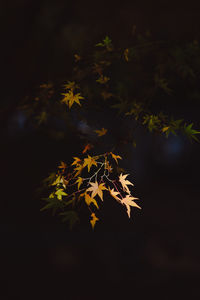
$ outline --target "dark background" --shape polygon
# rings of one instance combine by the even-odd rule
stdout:
[[[36,85],[59,78],[66,77],[71,67],[73,53],[80,53],[102,39],[105,35],[109,35],[114,42],[129,40],[132,28],[135,24],[139,32],[150,30],[155,38],[175,40],[191,40],[200,38],[200,6],[198,2],[138,1],[124,2],[110,1],[16,1],[0,2],[1,22],[1,135],[1,217],[0,233],[1,241],[1,299],[110,299],[145,298],[164,299],[199,299],[199,293],[200,250],[199,235],[199,171],[200,163],[199,154],[200,146],[196,143],[192,144],[183,137],[158,138],[141,130],[137,132],[138,144],[136,150],[126,145],[120,152],[125,158],[122,164],[132,176],[135,184],[135,194],[140,198],[142,211],[133,210],[132,219],[128,220],[125,212],[114,203],[104,205],[102,219],[98,224],[94,233],[85,222],[70,233],[65,224],[45,213],[40,213],[41,202],[34,193],[41,181],[57,164],[60,160],[73,154],[75,139],[58,143],[25,126],[24,116],[15,110],[20,99],[31,92]],[[177,106],[176,114],[195,121],[200,129],[199,116],[199,106],[194,107],[188,102],[187,109]],[[107,125],[112,122],[106,119]]]

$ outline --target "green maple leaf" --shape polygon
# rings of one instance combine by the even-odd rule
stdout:
[[[199,142],[199,140],[196,136],[196,134],[200,134],[200,131],[198,131],[192,128],[193,124],[192,122],[191,124],[187,125],[185,123],[183,130],[184,128],[184,133],[187,135],[190,140],[193,139],[198,142]]]
[[[112,41],[107,35],[103,40],[102,42],[96,44],[95,46],[100,47],[104,47],[109,51],[111,51],[113,49],[112,42]]]
[[[60,213],[60,216],[62,216],[62,222],[68,222],[69,224],[70,229],[72,229],[72,228],[79,220],[78,214],[75,211],[71,210],[69,211],[65,211],[67,212]]]
[[[40,209],[40,211],[44,211],[47,210],[52,209],[52,214],[55,215],[56,211],[60,209],[63,209],[64,208],[66,204],[63,202],[59,200],[55,197],[50,197],[48,198],[43,198],[42,200],[46,201],[48,203],[45,206]]]
[[[43,180],[43,183],[47,185],[52,185],[52,184],[56,179],[56,174],[57,173],[54,172],[50,173],[50,175],[46,178]]]

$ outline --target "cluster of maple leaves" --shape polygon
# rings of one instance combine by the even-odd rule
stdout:
[[[96,223],[99,219],[96,212],[99,208],[99,201],[104,202],[104,193],[108,193],[112,197],[119,203],[125,207],[129,218],[130,218],[131,207],[135,207],[140,208],[135,201],[139,199],[132,196],[129,187],[134,185],[127,178],[128,174],[122,174],[113,176],[113,169],[117,166],[118,161],[121,157],[111,152],[95,156],[88,156],[82,159],[74,156],[74,160],[70,166],[67,166],[63,161],[59,166],[53,181],[50,185],[51,190],[53,188],[48,198],[48,204],[42,209],[53,208],[51,204],[60,202],[61,214],[69,219],[75,216],[69,208],[70,207],[75,208],[82,200],[87,207],[90,213],[90,222],[93,229],[94,229]],[[73,219],[67,221],[74,223]]]
[[[149,132],[163,135],[167,137],[172,134],[183,133],[191,140],[200,141],[197,137],[200,132],[193,128],[193,123],[189,124],[185,123],[183,119],[175,119],[162,112],[156,112],[154,102],[160,97],[166,101],[173,93],[173,96],[186,94],[192,89],[191,96],[200,95],[198,83],[200,63],[199,62],[200,46],[197,40],[183,47],[171,46],[152,40],[148,31],[143,37],[139,34],[135,35],[135,27],[133,33],[133,44],[126,48],[124,46],[117,48],[113,45],[112,40],[107,36],[99,43],[95,44],[95,50],[84,57],[74,54],[75,65],[72,72],[71,81],[60,83],[42,83],[33,95],[24,99],[20,107],[28,116],[32,117],[34,126],[41,126],[43,131],[58,139],[65,139],[67,128],[71,128],[71,120],[70,112],[80,120],[87,115],[87,111],[104,111],[105,107],[129,118],[135,123],[144,126]],[[98,219],[98,211],[101,203],[106,199],[113,198],[125,208],[129,219],[131,214],[131,207],[140,208],[135,201],[139,199],[132,196],[130,189],[133,185],[127,178],[128,174],[123,170],[118,168],[118,161],[121,157],[110,152],[104,154],[93,156],[88,155],[82,158],[74,157],[74,161],[68,166],[62,161],[57,172],[50,175],[46,180],[48,187],[51,191],[48,197],[43,199],[48,203],[40,210],[53,209],[53,214],[57,213],[72,226],[78,219],[77,213],[83,203],[88,208],[90,216],[90,222],[93,229]],[[130,131],[122,142],[130,143],[136,148],[136,142],[133,134]],[[85,135],[86,144],[81,154],[86,155],[94,146]],[[52,125],[60,119],[67,125],[60,130],[52,130]],[[104,128],[93,130],[98,137],[106,136],[108,130]],[[153,69],[146,62],[150,57],[155,67]],[[78,110],[82,105],[82,113]],[[179,82],[185,82],[180,86]],[[170,88],[174,86],[174,91]]]

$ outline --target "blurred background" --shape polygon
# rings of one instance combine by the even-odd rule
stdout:
[[[71,71],[73,53],[82,53],[108,35],[116,45],[119,41],[128,41],[134,26],[142,33],[149,29],[156,39],[183,40],[200,39],[200,2],[162,1],[73,1],[17,0],[0,2],[1,24],[1,99],[0,103],[1,143],[1,219],[0,223],[1,251],[1,299],[88,299],[125,299],[130,298],[145,299],[149,297],[156,299],[199,299],[200,252],[199,229],[200,192],[199,188],[200,148],[198,143],[191,143],[183,137],[156,137],[140,129],[136,132],[138,141],[136,149],[126,145],[121,150],[121,155],[127,158],[121,164],[133,176],[135,185],[135,195],[140,198],[142,211],[133,210],[132,219],[128,219],[125,212],[114,203],[105,203],[102,213],[102,221],[98,223],[94,233],[85,222],[70,233],[66,224],[46,213],[39,213],[41,203],[35,192],[41,181],[57,164],[60,160],[71,155],[77,141],[73,136],[67,146],[64,141],[56,142],[26,126],[24,115],[16,111],[16,106],[24,96],[31,93],[36,85],[67,76]],[[199,106],[193,107],[188,104],[188,108],[177,108],[177,115],[185,116],[199,125]],[[109,117],[105,118],[105,127],[109,125]]]

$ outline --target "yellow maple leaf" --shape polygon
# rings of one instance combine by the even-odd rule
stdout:
[[[73,157],[74,161],[71,165],[76,165],[80,163],[81,159],[77,157]]]
[[[112,187],[112,189],[109,188],[109,191],[112,197],[116,199],[117,201],[121,202],[121,199],[118,197],[119,193],[120,192],[115,191]]]
[[[83,99],[85,98],[81,96],[80,93],[74,94],[75,93],[71,90],[70,89],[67,93],[63,93],[61,94],[65,97],[61,100],[61,103],[66,103],[64,104],[68,105],[69,108],[71,108],[74,103],[76,103],[80,105],[81,107],[81,104],[79,100]]]
[[[103,202],[103,192],[101,191],[106,190],[108,189],[104,186],[105,184],[106,183],[102,183],[98,184],[97,180],[96,182],[92,182],[88,183],[92,186],[90,187],[85,191],[87,191],[92,192],[91,197],[94,198],[97,194],[101,199]]]
[[[128,48],[124,50],[124,56],[126,61],[128,62],[129,60],[129,49]]]
[[[85,201],[88,206],[92,203],[97,207],[98,210],[99,208],[99,207],[95,199],[91,197],[88,193],[85,193]]]
[[[58,200],[62,200],[62,196],[67,196],[67,194],[62,190],[64,189],[58,189],[55,193],[57,196]]]
[[[118,155],[115,155],[115,154],[111,152],[112,153],[110,153],[112,157],[116,162],[118,165],[118,159],[122,159],[122,157]]]
[[[89,157],[84,159],[83,167],[87,167],[86,166],[88,167],[88,172],[90,172],[90,169],[92,165],[98,166],[97,165],[97,163],[94,158],[88,155],[88,156]]]
[[[162,132],[165,132],[171,127],[167,126],[162,128]]]
[[[99,135],[97,136],[102,136],[106,134],[107,133],[107,129],[103,128],[99,130],[95,130],[95,132]]]
[[[130,191],[127,185],[132,185],[133,187],[133,183],[129,182],[131,181],[126,180],[126,177],[130,174],[124,174],[123,176],[122,172],[119,177],[119,180],[123,188],[123,190],[129,194],[130,194]]]
[[[83,178],[82,177],[78,177],[78,178],[75,183],[78,183],[78,191],[80,187],[80,186],[83,182]]]
[[[77,164],[76,168],[73,169],[76,171],[77,171],[74,176],[75,177],[76,177],[81,173],[83,169],[83,165],[79,164]]]
[[[92,219],[90,221],[91,224],[93,229],[94,229],[96,223],[99,219],[96,217],[95,213],[92,213],[91,215]]]
[[[126,206],[128,216],[130,219],[130,206],[139,208],[140,209],[142,208],[136,204],[133,200],[139,199],[134,197],[133,197],[130,195],[126,195],[126,197],[121,200],[121,203]]]
[[[72,92],[75,88],[79,88],[79,87],[73,80],[73,82],[69,81],[62,86],[66,89],[72,90]]]
[[[61,183],[61,179],[62,177],[61,176],[57,176],[57,177],[53,183],[51,184],[52,186],[57,185]]]
[[[65,180],[64,177],[60,176],[57,176],[56,180],[51,184],[52,186],[56,185],[57,186],[61,184],[62,184],[63,187],[66,188],[66,186],[68,183],[69,182]]]

